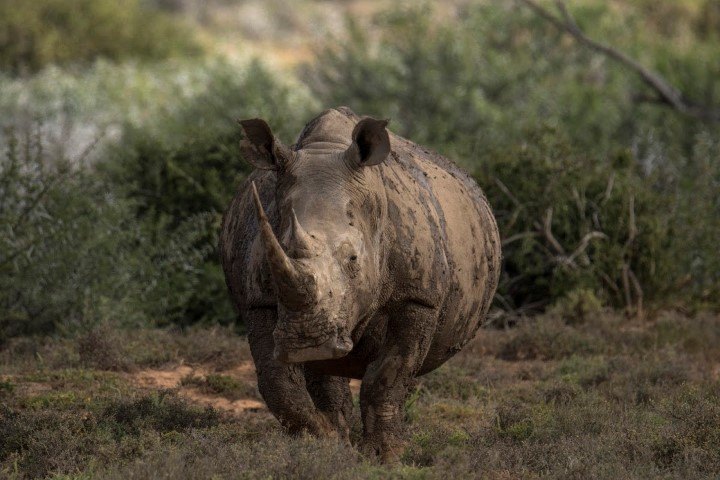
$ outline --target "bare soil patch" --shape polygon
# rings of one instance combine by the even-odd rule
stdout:
[[[214,408],[220,411],[233,414],[256,413],[269,413],[264,403],[254,398],[242,398],[231,400],[220,395],[210,394],[203,392],[198,388],[194,386],[183,385],[183,379],[191,377],[205,377],[213,370],[203,365],[193,366],[181,364],[169,369],[146,369],[124,375],[133,386],[145,389],[176,389],[179,396],[193,403]],[[256,388],[255,370],[252,362],[246,361],[230,369],[218,373],[231,376],[241,382],[251,384]]]

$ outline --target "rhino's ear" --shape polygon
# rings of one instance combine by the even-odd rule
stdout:
[[[255,118],[256,119],[238,120],[244,132],[245,137],[240,144],[241,153],[244,159],[258,169],[269,170],[281,170],[291,157],[291,153],[289,149],[278,140],[273,134],[268,124],[263,119]]]
[[[353,131],[352,136],[353,142],[346,152],[346,158],[355,165],[360,166],[371,166],[380,164],[386,159],[391,149],[389,135],[386,129],[389,120],[378,120],[370,117],[366,117],[358,122]]]

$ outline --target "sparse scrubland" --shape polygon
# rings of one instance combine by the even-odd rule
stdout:
[[[254,2],[212,1],[84,2],[86,9],[58,0],[0,1],[0,431],[0,477],[7,478],[641,478],[712,478],[720,472],[720,321],[720,123],[693,118],[658,103],[636,75],[602,55],[588,50],[515,1],[454,1],[442,10],[430,3],[341,2],[351,15],[345,23],[334,16],[340,3],[304,0],[292,12],[274,0],[253,11]],[[452,158],[475,176],[494,207],[504,244],[503,276],[490,320],[475,341],[442,368],[422,378],[405,407],[409,439],[400,465],[380,466],[337,442],[285,437],[258,397],[243,326],[236,323],[218,263],[217,234],[223,209],[249,168],[239,155],[237,118],[263,117],[287,145],[314,114],[342,104],[362,114],[391,118],[390,129]],[[567,5],[585,33],[630,55],[680,89],[691,102],[720,107],[720,3],[716,0],[678,2],[578,0]],[[272,37],[287,45],[303,35],[309,23],[323,26],[313,51],[275,51]],[[295,53],[303,61],[277,62]],[[231,37],[233,17],[242,24]]]
[[[258,399],[246,340],[229,329],[94,330],[75,339],[13,339],[1,352],[4,370],[0,386],[2,409],[0,413],[0,475],[11,478],[31,478],[57,475],[61,478],[451,478],[710,478],[720,470],[720,317],[706,313],[693,317],[665,312],[652,321],[629,321],[621,314],[598,310],[579,315],[574,310],[560,310],[522,321],[515,329],[483,329],[475,341],[440,369],[421,378],[405,407],[408,439],[401,465],[381,466],[362,457],[353,447],[323,440],[287,437]],[[361,426],[356,417],[352,438],[358,440]]]

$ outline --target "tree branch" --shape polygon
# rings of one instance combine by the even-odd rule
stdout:
[[[547,209],[543,224],[543,233],[547,240],[559,255],[563,256],[567,255],[564,249],[554,236],[552,232],[552,226],[553,208],[551,207]]]
[[[607,239],[607,235],[601,232],[597,231],[592,231],[584,236],[574,251],[567,259],[568,262],[574,262],[575,259],[582,254],[583,254],[589,245],[590,241],[594,239]]]
[[[628,68],[640,77],[644,83],[658,94],[658,101],[687,116],[707,122],[720,122],[720,108],[712,108],[689,101],[682,92],[669,83],[666,79],[656,72],[649,70],[637,61],[624,53],[590,38],[581,30],[568,10],[564,1],[560,0],[555,1],[561,17],[555,15],[534,0],[519,0],[537,14],[552,24],[560,30],[568,33],[581,43]]]

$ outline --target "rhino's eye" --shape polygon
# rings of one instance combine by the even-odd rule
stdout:
[[[358,257],[354,252],[347,257],[347,261],[344,266],[345,270],[350,278],[354,278],[359,274],[360,267],[357,261]]]

